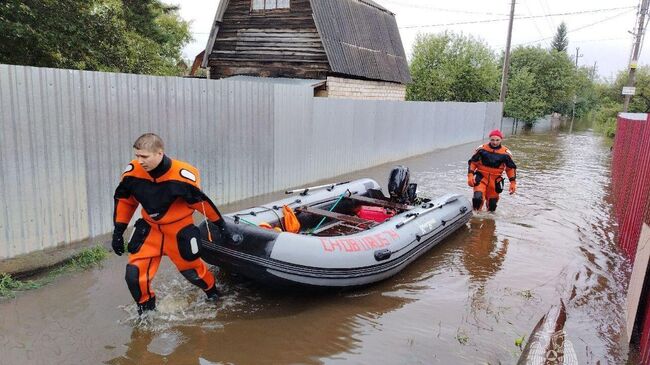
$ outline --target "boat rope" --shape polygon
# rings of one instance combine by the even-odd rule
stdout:
[[[336,201],[329,210],[331,212],[333,211],[346,194],[348,193],[352,194],[349,189],[346,189],[338,198]],[[319,228],[326,219],[328,217],[323,217],[317,225],[307,234],[310,235]]]
[[[202,211],[203,209],[203,214],[207,232],[208,238],[209,241],[212,242],[212,239],[210,227],[208,221],[205,210],[204,203],[205,202],[201,201]],[[220,219],[223,219],[221,216]]]

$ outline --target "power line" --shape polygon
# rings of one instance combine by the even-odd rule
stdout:
[[[393,0],[383,0],[382,3],[391,3],[397,6],[408,8],[412,8],[434,10],[444,12],[448,12],[465,14],[484,15],[508,16],[508,14],[501,13],[483,12],[466,11],[466,10],[451,9],[435,7],[430,6],[426,5],[414,4],[406,2],[399,1]]]
[[[624,9],[628,12],[632,9],[637,8],[634,6],[627,6],[629,7],[624,7],[604,9],[600,9],[583,11],[560,13],[542,15],[538,15],[524,16],[514,17],[518,20],[529,19],[544,18],[558,16],[579,15],[600,12],[612,11]],[[491,19],[472,21],[459,22],[424,25],[403,26],[398,28],[403,29],[446,26],[455,25],[460,25],[475,24],[508,21],[510,18],[502,18],[498,19]]]
[[[579,40],[571,40],[572,43],[577,44],[593,42],[598,42],[613,41],[626,40],[630,38],[628,37],[619,37],[617,38],[609,38],[599,39]]]
[[[626,14],[629,13],[629,9],[625,11],[610,17],[605,18],[596,22],[592,23],[586,25],[572,30],[568,30],[566,34],[570,33],[585,29],[586,28],[603,23],[604,22],[608,21]],[[551,39],[555,36],[549,36],[551,37],[547,37],[540,39],[536,40],[517,44],[519,46],[531,44],[550,39]]]
[[[541,30],[538,25],[536,20],[533,20],[533,24],[534,26],[538,32],[539,36],[543,36],[543,34]],[[532,12],[529,6],[528,7],[528,2],[524,2],[524,4],[530,15]]]
[[[539,3],[542,9],[544,15],[551,13],[550,8],[546,2],[545,0],[538,0]],[[554,32],[556,28],[554,22],[552,22],[552,20],[547,17],[548,18],[545,18],[546,23],[550,26],[551,32]]]

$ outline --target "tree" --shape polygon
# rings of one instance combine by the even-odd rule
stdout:
[[[650,113],[650,66],[647,65],[637,68],[635,78],[635,94],[631,99],[628,111],[632,113]],[[620,71],[614,83],[611,87],[609,91],[610,98],[615,99],[620,102],[623,97],[621,96],[622,88],[628,84],[629,76],[629,71]]]
[[[623,107],[623,97],[621,94],[623,86],[627,86],[629,74],[627,70],[619,72],[617,77],[614,81],[607,84],[603,83],[595,83],[594,88],[597,98],[597,108],[589,112],[589,117],[595,124],[595,129],[600,132],[609,137],[614,137],[616,130],[616,122],[618,113],[622,111]],[[636,76],[636,90],[635,94],[631,99],[629,107],[629,112],[641,112],[650,113],[650,66],[643,66],[637,69]]]
[[[523,121],[529,125],[533,124],[535,121],[544,115],[547,108],[547,103],[545,102],[540,89],[537,84],[535,75],[529,71],[527,67],[523,67],[510,77],[509,84],[509,89],[508,96],[505,102],[504,111],[507,116]]]
[[[407,100],[437,101],[452,101],[473,102],[495,100],[498,96],[498,89],[499,69],[495,54],[483,43],[471,37],[449,33],[433,35],[418,35],[413,50],[410,71],[414,82],[407,87]]]
[[[7,0],[0,3],[0,63],[76,69],[164,75],[178,75],[177,66],[182,59],[180,50],[191,38],[188,24],[179,17],[177,8],[165,5],[158,0]]]
[[[597,108],[599,104],[599,94],[596,85],[593,80],[593,68],[583,66],[578,69],[575,78],[576,101],[575,110],[575,114],[576,118],[580,118],[586,115],[590,111]]]
[[[517,47],[512,53],[511,57],[510,80],[516,77],[518,73],[524,71],[534,76],[533,80],[536,95],[541,96],[544,106],[543,110],[534,109],[540,113],[538,118],[556,111],[565,115],[570,113],[573,104],[573,98],[576,87],[574,64],[566,53],[553,50],[549,51],[538,47],[528,47]],[[507,98],[513,97],[515,92],[510,87],[506,100],[507,105]],[[525,88],[522,90],[530,90]]]
[[[568,43],[569,45],[567,34],[567,28],[565,23],[561,22],[557,29],[556,33],[552,41],[551,45],[551,49],[560,52],[566,52],[568,48]]]

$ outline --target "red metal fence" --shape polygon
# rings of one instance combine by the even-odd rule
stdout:
[[[613,149],[612,168],[612,186],[614,202],[614,214],[619,226],[618,235],[618,244],[630,260],[634,261],[640,234],[643,222],[650,225],[650,114],[623,114],[618,117],[615,141]],[[641,331],[640,348],[642,364],[650,364],[650,289],[649,281],[646,277],[644,290],[645,302],[642,298],[641,304],[646,306],[638,309],[641,316]]]
[[[623,114],[618,119],[615,143],[613,148],[612,171],[612,179],[615,215],[619,225],[619,245],[630,259],[634,259],[642,222],[650,223],[650,203],[648,194],[650,190],[650,123],[648,114]]]

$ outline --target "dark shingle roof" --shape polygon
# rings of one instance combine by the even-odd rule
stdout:
[[[409,83],[411,79],[406,58],[394,14],[370,0],[311,0],[313,15],[324,46],[331,68],[333,72],[372,79],[403,83]]]

